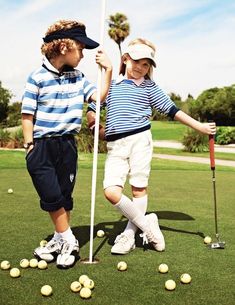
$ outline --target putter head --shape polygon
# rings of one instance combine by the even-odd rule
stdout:
[[[225,247],[225,242],[224,242],[218,241],[220,242],[214,242],[210,244],[208,244],[208,248],[211,249],[224,249]]]

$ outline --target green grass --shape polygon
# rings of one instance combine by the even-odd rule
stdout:
[[[94,238],[94,254],[101,261],[97,264],[86,265],[79,262],[70,270],[58,270],[53,262],[47,270],[29,269],[21,270],[22,276],[17,279],[10,278],[9,271],[0,271],[0,304],[7,305],[63,305],[87,304],[104,305],[151,305],[155,304],[166,305],[203,305],[230,305],[234,303],[235,297],[234,270],[235,245],[234,241],[235,231],[234,225],[235,169],[217,166],[216,171],[216,178],[219,226],[222,239],[226,241],[226,248],[222,250],[208,250],[202,241],[205,234],[214,237],[214,222],[211,172],[207,165],[153,159],[149,190],[149,210],[158,213],[162,230],[166,240],[166,251],[161,253],[151,250],[143,251],[141,240],[137,236],[137,247],[133,252],[125,256],[114,256],[109,253],[116,234],[123,230],[126,222],[103,197],[102,186],[103,169],[105,156],[100,155],[97,177],[97,192],[95,218],[95,232],[99,229],[105,229],[106,238]],[[32,250],[38,245],[40,240],[49,238],[53,231],[48,215],[39,208],[38,198],[24,164],[24,153],[0,151],[1,230],[0,249],[0,261],[7,259],[16,268],[22,258],[32,258]],[[78,178],[74,192],[75,207],[72,214],[71,227],[79,240],[81,248],[80,253],[82,259],[89,256],[90,193],[91,189],[92,155],[80,155]],[[89,301],[81,300],[78,295],[69,291],[71,282],[78,279],[81,274],[88,274],[95,282],[95,288]],[[40,287],[45,284],[51,285],[54,290],[53,296],[47,298],[40,296]],[[169,292],[164,289],[165,280],[172,278],[178,283],[175,291]],[[180,284],[179,277],[184,271],[192,275],[192,283],[188,285]],[[115,267],[120,260],[125,260],[129,266],[127,272],[118,272]],[[168,274],[159,274],[157,270],[159,263],[168,263],[169,269]],[[7,188],[13,188],[14,194],[7,194]],[[129,186],[125,192],[129,194]]]
[[[168,140],[177,141],[181,142],[184,134],[187,131],[188,127],[178,122],[172,121],[173,122],[156,121],[152,121],[151,124],[151,133],[152,131],[153,140]]]

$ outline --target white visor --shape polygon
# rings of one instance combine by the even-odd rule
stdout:
[[[128,46],[128,47],[125,53],[128,53],[133,60],[137,60],[146,58],[151,60],[153,64],[154,67],[156,67],[155,54],[154,50],[150,47],[144,44],[135,44]]]

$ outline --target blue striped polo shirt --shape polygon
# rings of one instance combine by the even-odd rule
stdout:
[[[91,96],[96,90],[96,89],[85,77],[80,71],[72,68],[70,68],[61,73],[53,67],[46,57],[44,57],[42,66],[31,74],[28,78],[22,100],[22,106],[21,113],[26,114],[32,114],[34,117],[34,124],[33,137],[38,138],[55,136],[59,136],[67,134],[77,134],[81,128],[83,107],[84,101],[88,101]]]
[[[153,108],[163,114],[174,117],[175,113],[179,110],[169,96],[165,94],[161,88],[152,80],[144,79],[142,83],[138,85],[133,81],[125,79],[121,74],[117,80],[113,80],[107,97],[105,103],[102,104],[102,107],[107,107],[107,112],[105,133],[107,141],[112,141],[129,135],[138,133],[148,129],[150,129],[150,120]],[[88,110],[95,110],[95,103],[90,103]]]

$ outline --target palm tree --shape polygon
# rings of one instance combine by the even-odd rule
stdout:
[[[108,20],[109,28],[108,33],[111,39],[113,39],[118,46],[120,52],[120,56],[122,56],[121,44],[129,34],[130,32],[130,26],[127,20],[128,20],[126,16],[124,14],[120,13],[116,13],[115,15],[110,15]]]

